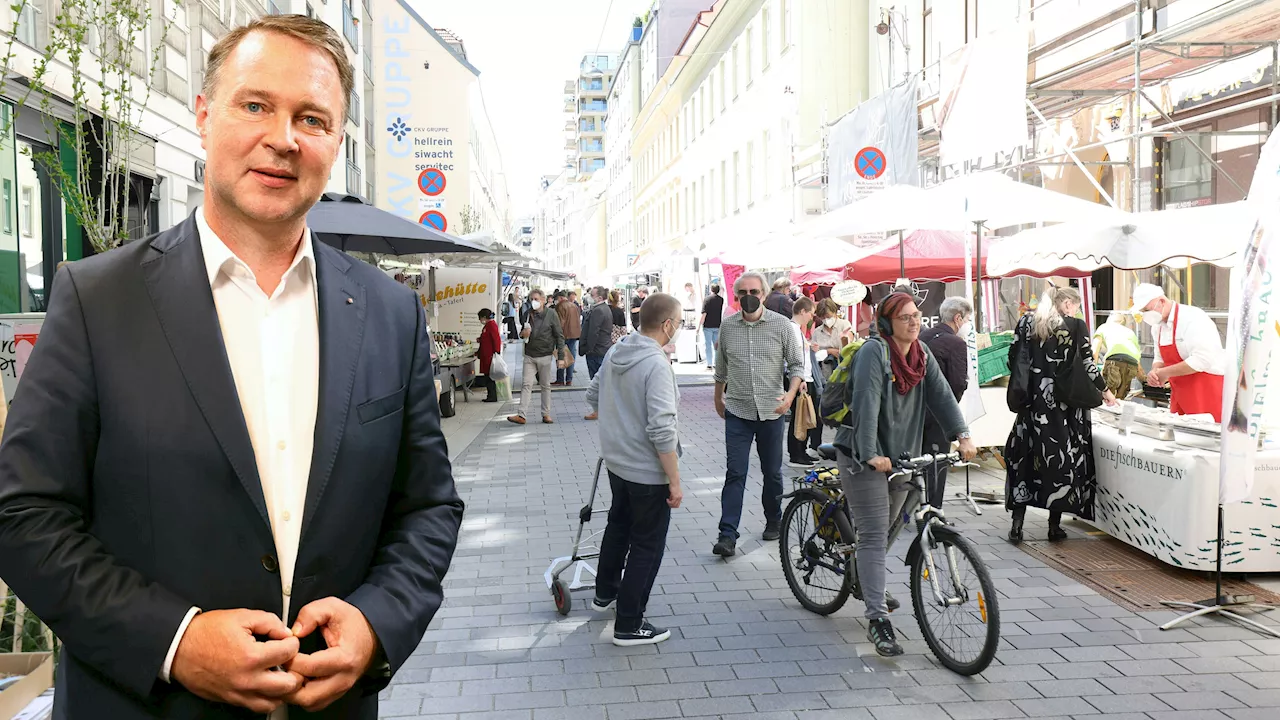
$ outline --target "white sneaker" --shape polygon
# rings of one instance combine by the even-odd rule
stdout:
[[[815,450],[811,448],[807,448],[806,453],[808,456],[816,461],[823,461],[824,459],[822,455]]]

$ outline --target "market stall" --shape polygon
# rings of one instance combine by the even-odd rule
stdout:
[[[1093,444],[1098,483],[1094,524],[1109,534],[1172,566],[1203,571],[1213,571],[1215,563],[1219,493],[1219,461],[1217,425],[1178,419],[1165,411],[1128,404],[1137,411],[1127,434],[1119,413],[1105,408],[1093,412]],[[1252,498],[1224,506],[1223,571],[1234,573],[1280,572],[1280,446],[1264,447],[1256,454]]]

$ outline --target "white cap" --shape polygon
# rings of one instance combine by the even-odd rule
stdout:
[[[1158,298],[1166,297],[1165,293],[1162,288],[1156,285],[1148,283],[1140,283],[1134,290],[1132,295],[1133,305],[1131,309],[1131,313],[1141,313],[1149,303]]]

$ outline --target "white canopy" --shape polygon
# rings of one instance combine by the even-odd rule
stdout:
[[[1239,238],[1248,236],[1257,218],[1242,202],[1138,213],[1123,213],[1118,220],[1106,221],[1080,220],[1024,231],[992,247],[986,262],[989,275],[1016,275],[1023,271],[1046,273],[1063,268],[1089,271],[1109,266],[1124,270],[1144,269],[1163,264],[1180,267],[1188,262],[1207,262],[1224,267],[1234,266]]]
[[[959,177],[927,190],[905,185],[890,186],[863,199],[814,220],[809,230],[814,234],[851,238],[861,234],[921,229],[934,230],[969,231],[980,221],[987,230],[1039,222],[1059,222],[1090,217],[1100,221],[1117,218],[1121,213],[1106,206],[1013,180],[999,173],[989,172]]]
[[[717,260],[723,264],[741,265],[750,268],[788,268],[803,265],[818,265],[824,268],[835,268],[879,252],[897,241],[883,241],[871,247],[861,247],[836,237],[811,235],[807,233],[773,233],[761,241],[750,245],[742,244],[720,253]]]

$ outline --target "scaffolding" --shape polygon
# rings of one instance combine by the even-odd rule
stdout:
[[[1194,150],[1208,161],[1210,168],[1244,195],[1244,185],[1191,136],[1266,135],[1277,125],[1277,102],[1280,98],[1280,4],[1271,0],[1230,0],[1165,28],[1169,10],[1179,3],[1162,0],[1133,0],[1064,34],[1028,49],[1030,67],[1055,54],[1080,47],[1123,25],[1129,40],[1029,81],[1026,98],[1031,146],[1000,155],[992,163],[958,168],[938,165],[940,134],[937,126],[920,129],[921,162],[940,182],[950,174],[988,170],[1016,172],[1021,181],[1026,168],[1075,165],[1104,200],[1117,208],[1135,211],[1147,209],[1142,202],[1142,141],[1147,138],[1186,138]],[[1153,89],[1270,48],[1270,84],[1263,97],[1230,105],[1181,120],[1175,119],[1152,94]],[[1052,122],[1070,119],[1086,108],[1122,103],[1128,116],[1128,133],[1057,151],[1039,152],[1043,140],[1056,135]],[[1270,122],[1267,130],[1189,131],[1186,126],[1260,106],[1270,106]],[[1127,194],[1123,203],[1105,190],[1087,167],[1124,168]],[[1124,161],[1082,160],[1079,153],[1121,142],[1128,144],[1128,156]],[[1030,23],[1056,0],[1047,0],[1022,9]],[[922,113],[939,100],[935,94],[918,103]],[[923,78],[936,71],[937,64],[921,70]],[[1160,119],[1144,127],[1145,115]]]

